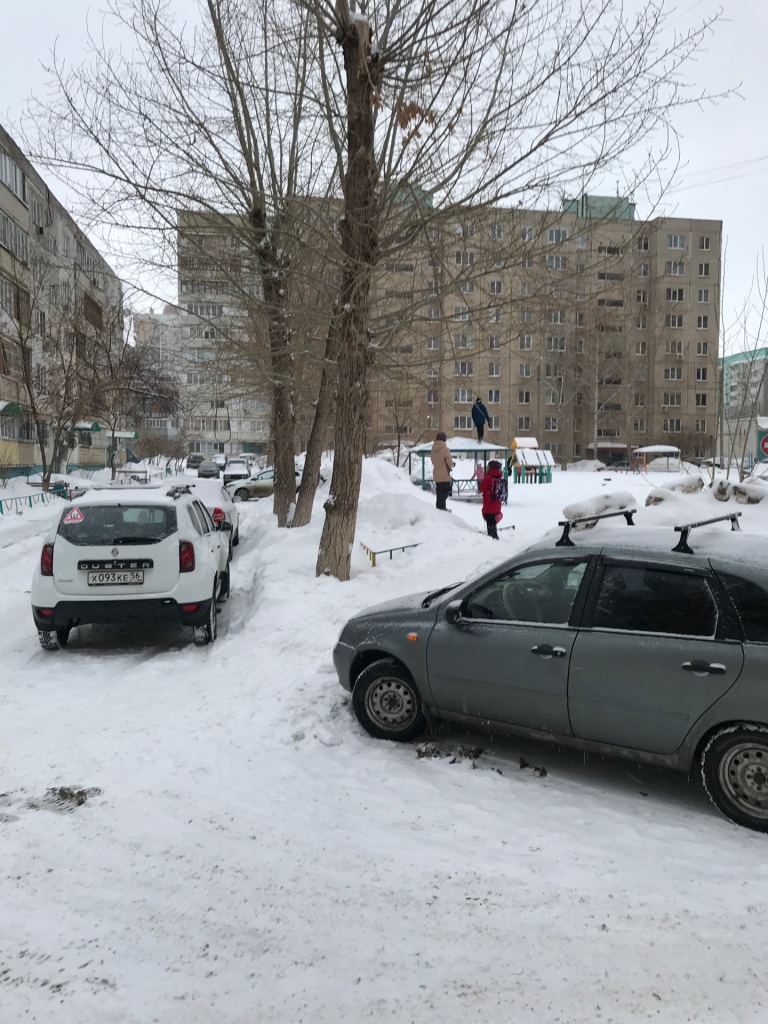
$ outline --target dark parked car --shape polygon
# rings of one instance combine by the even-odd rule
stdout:
[[[768,831],[768,561],[762,540],[706,522],[710,529],[696,533],[684,525],[672,529],[612,529],[602,522],[595,530],[556,542],[554,535],[472,581],[381,605],[348,621],[333,653],[340,682],[352,695],[359,722],[375,737],[409,740],[424,730],[428,717],[575,746],[581,749],[701,774],[711,801],[732,821],[759,831]]]
[[[221,470],[218,464],[211,460],[205,460],[198,465],[198,477],[203,478],[219,478],[221,474]]]
[[[187,457],[186,464],[186,468],[189,469],[198,468],[205,459],[204,455],[200,453],[192,453]]]

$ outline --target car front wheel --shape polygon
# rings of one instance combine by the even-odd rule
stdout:
[[[237,488],[234,493],[234,499],[241,501],[248,501],[250,497],[250,491],[246,488]]]
[[[735,823],[757,831],[768,832],[768,726],[746,724],[725,728],[713,736],[705,748],[702,758],[702,777],[705,789],[711,800],[721,813]]]
[[[353,691],[353,706],[359,722],[373,737],[401,741],[407,741],[420,734],[427,725],[419,693],[412,678],[405,668],[391,659],[383,659],[370,664],[357,678]]]

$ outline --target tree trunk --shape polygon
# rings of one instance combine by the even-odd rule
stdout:
[[[334,315],[329,325],[317,401],[306,453],[301,485],[298,493],[296,507],[292,527],[302,527],[308,525],[311,519],[314,499],[319,480],[320,467],[324,442],[333,412],[336,387],[339,334],[337,318],[339,310],[334,310]]]
[[[347,168],[344,185],[344,218],[341,226],[343,261],[337,395],[334,443],[334,464],[329,498],[325,504],[326,515],[316,565],[317,574],[330,574],[342,580],[349,580],[364,454],[369,392],[367,378],[369,355],[367,329],[371,275],[377,247],[376,223],[376,191],[378,176],[374,155],[374,109],[376,64],[370,57],[370,32],[366,22],[347,17],[346,27],[337,37],[344,54],[347,101]]]

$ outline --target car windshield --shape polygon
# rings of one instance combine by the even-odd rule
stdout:
[[[110,545],[141,545],[158,543],[177,531],[176,509],[171,507],[109,504],[111,505],[75,507],[65,511],[59,523],[58,535],[70,543],[79,546]]]

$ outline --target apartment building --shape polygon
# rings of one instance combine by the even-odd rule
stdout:
[[[379,348],[372,392],[369,447],[422,440],[438,429],[465,437],[472,434],[471,405],[479,395],[493,417],[485,438],[506,445],[515,435],[535,436],[562,464],[584,458],[619,459],[635,446],[663,442],[679,445],[690,458],[713,455],[716,433],[719,301],[722,224],[718,221],[662,218],[638,221],[633,203],[615,197],[585,196],[554,211],[494,210],[468,211],[461,221],[445,222],[436,214],[428,219],[423,243],[381,266],[372,327]]]
[[[228,349],[222,354],[219,346],[232,312],[219,312],[218,307],[209,317],[186,312],[175,306],[166,306],[163,312],[137,316],[134,325],[136,345],[151,353],[147,362],[177,383],[178,407],[173,416],[147,416],[142,423],[142,436],[148,442],[156,439],[158,449],[180,457],[190,452],[207,454],[249,452],[259,453],[265,450],[269,439],[269,403],[256,396],[244,394],[238,374],[231,371]]]
[[[40,466],[40,454],[31,414],[33,406],[41,418],[48,457],[74,465],[104,466],[106,457],[104,447],[92,443],[98,424],[77,396],[89,356],[89,338],[112,330],[119,339],[122,320],[122,293],[119,280],[92,243],[61,204],[9,134],[0,125],[0,465],[8,476]],[[49,442],[64,421],[68,427],[57,452]]]

